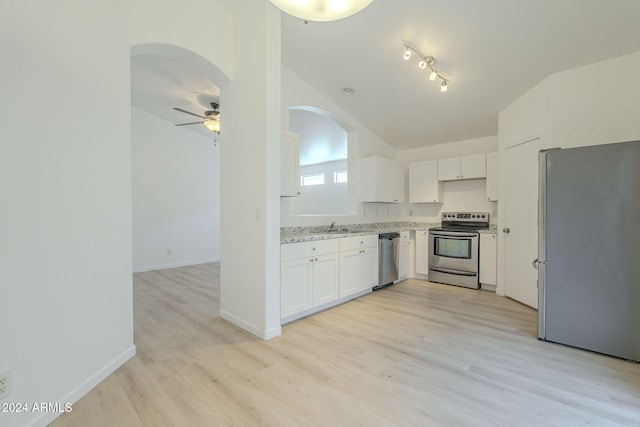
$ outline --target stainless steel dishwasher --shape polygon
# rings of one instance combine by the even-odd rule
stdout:
[[[399,241],[400,234],[397,232],[392,232],[388,233],[383,233],[379,234],[379,273],[378,286],[373,288],[374,290],[385,286],[391,284],[398,279],[398,269]]]

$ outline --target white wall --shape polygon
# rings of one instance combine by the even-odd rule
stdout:
[[[498,143],[497,136],[493,136],[451,143],[433,145],[416,149],[398,151],[382,140],[291,71],[283,67],[282,76],[282,87],[283,129],[289,129],[288,107],[292,106],[307,105],[321,108],[332,113],[343,120],[343,126],[351,130],[349,146],[349,181],[350,214],[344,215],[296,216],[290,206],[296,203],[292,198],[281,198],[281,223],[282,227],[325,225],[335,221],[339,224],[366,223],[393,221],[415,221],[440,222],[440,212],[447,210],[475,210],[486,211],[497,217],[497,204],[486,200],[486,180],[474,180],[444,183],[445,204],[397,204],[359,203],[360,176],[360,158],[375,155],[398,161],[405,169],[406,176],[405,183],[406,198],[408,201],[408,166],[410,162],[492,152],[497,151]]]
[[[543,148],[561,147],[566,148],[636,140],[640,139],[640,51],[632,54],[592,64],[552,75],[533,88],[499,114],[499,154],[501,158],[505,148],[529,140],[534,136],[540,136]],[[504,236],[500,232],[498,246],[498,293],[504,293]],[[498,228],[502,229],[505,225],[499,221]],[[499,217],[504,218],[503,214],[499,211]],[[501,203],[500,210],[505,206]]]
[[[348,137],[347,132],[343,129],[334,121],[320,114],[300,109],[289,109],[290,121],[290,130],[300,135],[300,165],[307,165],[339,160],[348,158]]]
[[[572,147],[628,141],[640,139],[640,51],[633,54],[601,62],[550,76],[551,94],[550,137],[547,147]]]
[[[171,123],[132,107],[133,203],[133,271],[143,271],[218,261],[220,256],[219,230],[220,226],[219,201],[219,144],[214,146],[213,135],[208,138],[183,127],[176,127]]]
[[[4,402],[73,402],[134,354],[133,336],[131,262],[131,177],[129,47],[127,36],[127,2],[64,0],[60,2],[0,2],[0,34],[5,42],[0,49],[4,66],[0,85],[3,101],[0,105],[0,237],[0,373],[12,371],[12,393]],[[30,413],[0,413],[0,426],[45,425],[59,413]]]
[[[280,278],[279,274],[280,162],[280,11],[269,2],[260,0],[245,0],[235,16],[232,39],[234,44],[233,61],[234,77],[232,82],[221,88],[222,122],[224,141],[221,145],[221,299],[220,316],[263,338],[270,338],[280,334]]]
[[[233,18],[229,12],[219,5],[220,1],[216,0],[185,0],[181,1],[169,0],[129,0],[129,39],[132,46],[160,44],[166,46],[175,46],[187,49],[197,54],[215,66],[211,79],[221,86],[229,82],[233,74],[232,54],[234,47],[231,36],[233,29]],[[187,60],[191,63],[192,58],[188,56]]]
[[[290,198],[281,198],[281,227],[317,225],[327,225],[334,221],[340,224],[348,224],[360,222],[377,222],[377,217],[369,218],[364,215],[363,206],[359,203],[360,173],[360,158],[375,155],[394,160],[396,153],[395,149],[385,142],[294,73],[282,66],[282,129],[289,130],[289,107],[294,106],[309,106],[319,108],[328,112],[335,116],[339,122],[340,126],[348,132],[349,145],[348,149],[349,167],[349,214],[345,215],[297,216],[291,214],[289,206],[291,202]]]
[[[444,203],[426,203],[414,204],[408,203],[404,204],[404,210],[402,220],[424,222],[440,222],[442,212],[471,211],[490,212],[491,223],[496,223],[498,214],[498,203],[488,201],[486,194],[486,179],[475,179],[471,180],[449,181],[443,183]],[[406,194],[404,199],[409,200],[408,186],[409,180],[409,167],[411,163],[438,159],[496,152],[498,148],[498,136],[490,136],[474,139],[434,145],[413,149],[397,151],[397,160],[405,169]]]
[[[305,186],[301,186],[300,191],[300,196],[291,198],[289,207],[292,213],[299,215],[315,214],[334,215],[347,213],[348,205],[348,187],[349,183],[334,183],[334,172],[346,170],[348,161],[346,160],[340,160],[338,161],[328,162],[312,165],[300,166],[300,175],[322,173],[325,175],[325,183],[321,185]]]

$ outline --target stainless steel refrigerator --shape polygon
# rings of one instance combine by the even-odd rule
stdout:
[[[539,290],[538,334],[540,339],[589,350],[629,360],[640,361],[640,141],[574,148],[546,150],[540,153],[538,280]]]

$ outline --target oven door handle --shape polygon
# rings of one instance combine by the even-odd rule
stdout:
[[[434,236],[441,237],[477,237],[478,235],[477,233],[473,233],[455,232],[448,233],[436,232],[430,232],[429,234]]]
[[[471,277],[473,276],[477,276],[478,273],[474,272],[467,272],[458,270],[454,270],[441,268],[430,268],[431,271],[462,276],[467,276]]]

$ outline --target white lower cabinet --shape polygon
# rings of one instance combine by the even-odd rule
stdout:
[[[286,317],[332,301],[338,299],[339,261],[338,253],[329,255],[285,261],[281,265],[281,317]]]
[[[411,254],[410,249],[411,249],[410,232],[408,231],[400,232],[399,248],[398,271],[398,281],[406,279],[409,275]]]
[[[377,285],[378,275],[378,235],[366,235],[316,241],[286,244],[281,245],[281,319],[292,320],[330,306],[348,300],[350,295],[356,296]]]
[[[332,254],[314,258],[312,266],[312,270],[311,274],[312,278],[311,282],[312,296],[312,307],[316,307],[335,300],[338,298],[339,276],[339,258],[338,254]]]
[[[345,297],[376,286],[378,281],[378,235],[372,235],[368,236],[355,236],[340,239],[340,290],[339,294],[340,298]]]
[[[429,234],[427,230],[420,230],[416,232],[415,247],[415,266],[416,274],[428,275],[429,271],[428,260]]]
[[[495,286],[497,285],[497,238],[496,234],[488,233],[480,233],[480,244],[479,248],[480,252],[479,269],[479,275],[480,283],[483,284]]]
[[[281,245],[281,318],[288,317],[312,308],[332,301],[338,298],[339,262],[339,245],[336,239],[297,243]]]
[[[281,317],[286,317],[311,308],[311,303],[312,262],[306,258],[281,262]]]

